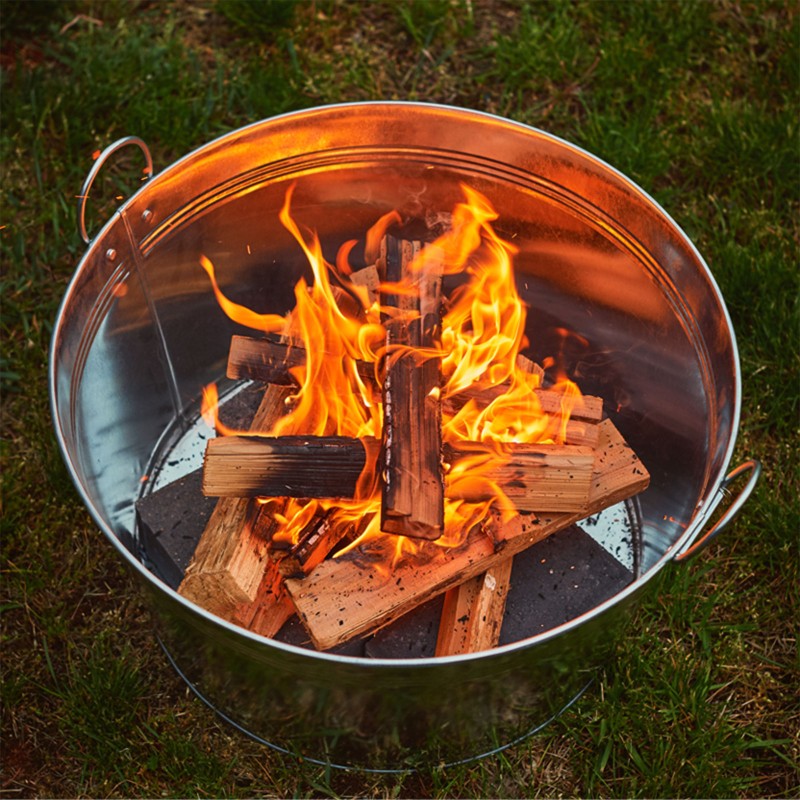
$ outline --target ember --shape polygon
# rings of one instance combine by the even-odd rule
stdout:
[[[347,260],[354,243],[345,243],[332,265],[325,261],[317,235],[305,237],[290,214],[292,186],[279,217],[305,253],[315,279],[296,284],[294,309],[285,317],[258,314],[227,299],[218,287],[212,262],[201,259],[221,307],[235,321],[266,334],[266,338],[232,337],[228,377],[265,381],[265,397],[249,432],[226,428],[216,419],[216,392],[210,386],[204,399],[204,415],[221,435],[208,443],[203,476],[204,493],[221,497],[178,591],[221,616],[270,637],[296,611],[318,649],[326,649],[377,628],[446,591],[437,655],[485,649],[498,643],[513,556],[541,539],[646,488],[650,477],[608,419],[602,422],[602,401],[584,396],[564,375],[545,390],[545,371],[523,356],[526,311],[515,289],[512,263],[516,248],[498,237],[490,224],[497,217],[485,197],[464,186],[465,200],[454,208],[451,228],[429,245],[385,235],[401,219],[394,213],[383,216],[367,234],[366,257],[375,263],[355,271]],[[442,277],[464,277],[448,297],[442,295]]]

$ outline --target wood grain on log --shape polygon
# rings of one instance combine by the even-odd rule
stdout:
[[[478,652],[496,647],[499,642],[513,563],[513,557],[508,557],[488,570],[447,591],[445,595],[435,651],[436,656],[457,655]]]
[[[389,359],[383,390],[384,425],[383,430],[383,488],[381,510],[381,529],[386,532],[426,539],[439,539],[444,529],[444,489],[441,458],[440,360],[431,356],[419,363],[419,349],[432,349],[440,336],[439,314],[442,270],[441,262],[432,257],[420,261],[421,245],[417,242],[398,241],[387,236],[386,255],[387,282],[412,286],[414,293],[385,294],[384,305],[394,307],[400,313],[386,322]],[[422,265],[412,273],[412,264]],[[414,348],[417,352],[409,352],[405,348]]]
[[[378,539],[339,558],[325,561],[303,580],[290,579],[285,582],[300,617],[317,647],[324,650],[357,635],[369,632],[395,619],[418,604],[489,569],[532,544],[586,516],[642,491],[649,484],[649,474],[610,421],[606,420],[601,425],[599,450],[591,485],[588,511],[535,516],[520,514],[504,524],[495,515],[487,535],[486,526],[477,526],[468,533],[463,544],[454,548],[425,547],[425,555],[401,560],[388,577],[368,566],[371,560],[380,560],[385,564],[391,564],[395,545],[391,540]]]
[[[177,592],[209,611],[237,624],[245,624],[242,615],[250,618],[263,583],[273,586],[275,576],[268,574],[267,541],[255,535],[248,523],[248,498],[222,498],[217,504],[206,526]],[[291,393],[290,387],[269,384],[251,425],[251,430],[269,429],[286,410],[285,402]],[[283,602],[274,614],[263,609],[260,617],[269,616],[268,624],[261,622],[261,630],[273,627],[284,614],[284,620],[292,613],[290,605]],[[267,598],[267,606],[276,604]]]

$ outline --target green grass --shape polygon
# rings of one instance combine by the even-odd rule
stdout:
[[[358,3],[146,2],[6,2],[2,3],[2,74],[0,150],[4,188],[0,221],[2,324],[2,649],[3,788],[11,796],[355,796],[443,797],[632,796],[800,796],[800,706],[794,698],[800,680],[798,570],[798,263],[800,32],[796,7],[782,2],[502,2],[498,0],[441,0]],[[333,102],[383,98],[441,102],[486,110],[544,128],[608,160],[652,193],[696,242],[722,288],[738,338],[744,381],[743,416],[735,463],[751,456],[764,461],[764,477],[739,518],[711,549],[688,565],[669,569],[638,615],[594,690],[542,734],[496,758],[444,771],[393,778],[342,773],[287,760],[240,737],[189,695],[159,653],[140,596],[82,507],[66,474],[52,435],[46,391],[47,347],[58,302],[83,249],[75,228],[74,199],[98,149],[123,135],[137,134],[151,145],[157,169],[220,134],[282,111]],[[91,231],[137,182],[141,166],[135,153],[108,172],[101,201],[90,208]]]

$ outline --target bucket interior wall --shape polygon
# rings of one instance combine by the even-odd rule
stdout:
[[[571,148],[559,157],[570,167],[554,169],[551,150],[567,147],[547,138],[540,162],[512,168],[465,145],[447,149],[386,147],[386,143],[316,152],[289,162],[269,160],[269,125],[259,134],[264,157],[252,167],[219,172],[221,145],[213,146],[214,177],[203,192],[180,192],[181,163],[167,173],[160,191],[157,177],[123,208],[91,245],[65,301],[54,344],[53,389],[57,425],[75,480],[100,524],[135,553],[134,506],[168,432],[178,431],[196,417],[201,389],[208,382],[223,379],[230,335],[251,332],[232,323],[219,308],[198,258],[204,254],[215,264],[221,288],[230,298],[260,312],[286,313],[294,304],[294,285],[311,274],[301,249],[277,218],[288,188],[296,183],[291,213],[299,224],[317,231],[329,262],[344,241],[358,238],[383,214],[395,208],[405,217],[437,222],[463,198],[462,182],[485,194],[499,214],[494,229],[520,249],[514,265],[518,290],[527,307],[528,356],[539,361],[562,350],[566,367],[585,393],[603,396],[605,410],[651,472],[651,487],[640,497],[644,578],[691,525],[724,464],[737,412],[735,351],[721,301],[702,261],[673,223],[641,193],[603,165]],[[211,660],[220,658],[212,623],[191,613],[154,578],[147,588],[174,628],[200,630]],[[297,675],[309,659],[245,639],[226,649],[241,673],[241,648],[251,671],[279,662]],[[491,735],[515,736],[530,722],[517,713]],[[470,668],[462,663],[446,680],[470,686]],[[146,207],[155,226],[143,231],[138,220]],[[396,760],[411,744],[383,747]],[[378,683],[401,679],[405,672],[382,673]],[[488,728],[472,750],[489,749]],[[515,672],[513,652],[500,670]],[[355,667],[353,685],[362,683],[362,668]],[[422,691],[412,701],[422,707],[428,696]],[[449,758],[471,747],[460,741]],[[191,169],[202,169],[203,158],[193,157]],[[118,255],[112,263],[106,255],[112,243]],[[442,674],[435,674],[433,686],[442,686]],[[245,710],[252,700],[232,702]],[[528,142],[535,153],[539,134]],[[571,331],[565,341],[558,329]]]

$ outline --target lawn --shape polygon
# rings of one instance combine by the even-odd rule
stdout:
[[[3,0],[0,6],[1,46],[0,143],[4,187],[0,217],[2,353],[2,786],[8,797],[303,796],[430,797],[753,797],[800,796],[800,650],[800,526],[798,453],[800,328],[797,311],[800,184],[800,27],[796,4],[781,2],[526,2],[522,0],[308,1]],[[707,261],[728,305],[742,359],[743,413],[734,465],[752,456],[763,461],[764,477],[737,520],[712,546],[686,565],[673,565],[632,621],[615,660],[601,671],[593,690],[545,731],[493,758],[453,768],[399,776],[373,776],[298,763],[247,740],[196,701],[164,660],[137,588],[89,517],[70,482],[53,436],[47,393],[47,350],[58,304],[84,249],[76,228],[75,198],[96,152],[123,135],[136,134],[150,144],[157,170],[222,133],[285,111],[332,103],[378,99],[418,100],[474,108],[530,124],[580,145],[619,169],[653,195],[687,232]],[[109,197],[89,208],[89,229],[96,231],[135,180],[121,169]]]

